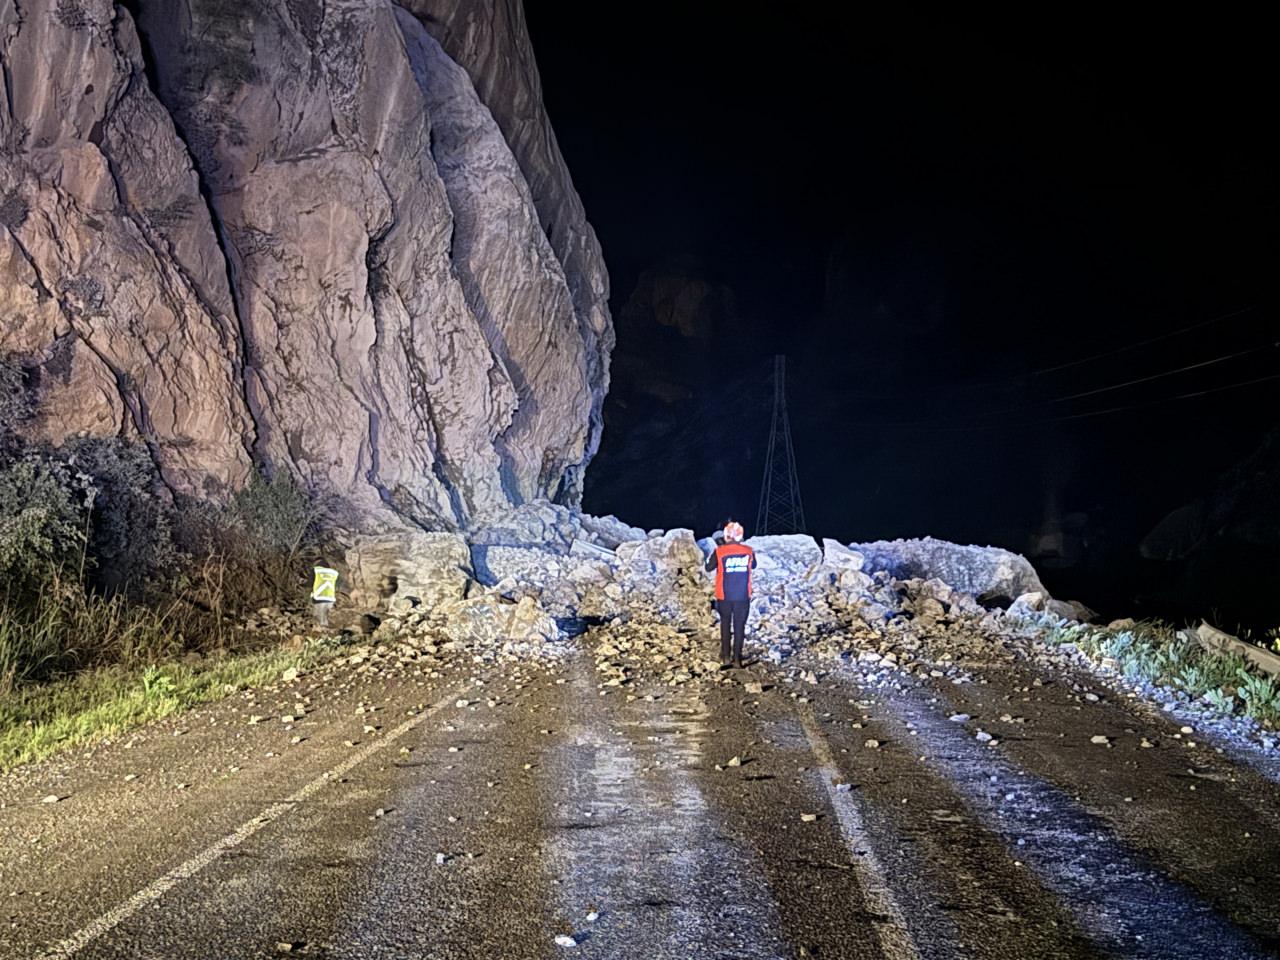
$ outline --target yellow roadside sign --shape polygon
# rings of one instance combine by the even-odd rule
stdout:
[[[336,587],[339,574],[336,570],[330,568],[316,566],[314,570],[314,577],[312,595],[312,602],[336,602]]]

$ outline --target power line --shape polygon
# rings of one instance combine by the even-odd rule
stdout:
[[[1189,370],[1198,370],[1204,367],[1245,356],[1269,348],[1280,347],[1280,342],[1260,343],[1256,346],[1233,353],[1225,353],[1220,357],[1213,357],[1213,360],[1203,360],[1195,364],[1189,364],[1135,379],[1092,390],[1086,390],[1082,393],[1074,393],[1067,397],[1058,397],[1037,403],[1064,403],[1085,397],[1092,397],[1102,393],[1108,393],[1138,384],[1160,379],[1178,374],[1184,374]]]
[[[1241,309],[1205,320],[1180,329],[1086,357],[1033,371],[1025,376],[1037,376],[1080,365],[1126,352],[1174,337],[1251,312],[1255,309],[1254,304]]]
[[[1148,401],[1111,408],[1104,410],[1071,415],[1040,421],[1042,423],[1057,422],[1091,417],[1156,405],[1177,400],[1184,400],[1244,387],[1264,382],[1280,379],[1280,374],[1274,374],[1235,383],[1182,394],[1166,398],[1159,398]]]
[[[1120,354],[1206,327],[1254,311],[1257,305],[1251,305],[1244,308],[1210,318],[1170,332],[1125,345],[1117,348],[1023,374],[1019,374],[1010,379],[1006,378],[996,379],[990,378],[957,385],[958,392],[970,391],[991,386],[1005,386],[1011,388],[1031,378],[1081,365]]]
[[[1109,392],[1120,389],[1205,367],[1269,349],[1280,347],[1280,342],[1270,342],[1240,351],[1127,381],[1060,397],[1032,401],[991,411],[979,412],[969,415],[976,418],[989,418],[1020,412],[1030,407],[1038,407],[1061,403]],[[916,420],[884,425],[891,427],[907,427],[915,425],[930,425],[930,421]]]
[[[1087,418],[1155,406],[1170,402],[1195,398],[1250,386],[1280,379],[1280,373],[1265,376],[1162,398],[1158,398],[1096,411],[1035,420],[1014,420],[997,423],[960,425],[934,424],[924,421],[890,424],[870,422],[842,424],[845,428],[860,426],[882,429],[916,429],[933,432],[972,432],[990,429],[1034,427],[1045,424]]]

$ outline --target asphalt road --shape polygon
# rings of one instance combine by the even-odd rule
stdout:
[[[6,902],[0,957],[657,958],[1246,958],[1276,956],[1280,950],[1280,815],[1274,771],[1240,757],[1133,700],[1027,663],[974,664],[975,683],[912,680],[869,690],[852,674],[819,664],[729,672],[714,683],[599,685],[589,635],[574,655],[547,664],[340,666],[164,721],[119,742],[23,770],[0,782],[0,893]]]

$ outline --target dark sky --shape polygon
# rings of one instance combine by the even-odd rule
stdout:
[[[1166,512],[1204,491],[1216,475],[1253,450],[1276,420],[1280,379],[1181,400],[1178,396],[1280,374],[1273,276],[1276,259],[1275,73],[1260,23],[1203,20],[1181,24],[1106,21],[1048,24],[819,15],[794,6],[695,4],[637,7],[625,22],[593,5],[529,1],[527,10],[549,113],[611,270],[614,315],[620,317],[644,272],[678,260],[682,271],[732,291],[735,312],[696,344],[621,322],[605,441],[588,477],[587,507],[655,526],[712,525],[733,514],[753,522],[768,424],[768,355],[787,353],[796,454],[810,531],[847,540],[930,534],[1021,549],[1051,513],[1087,531],[1095,573],[1103,569],[1099,543],[1121,560]],[[650,425],[669,413],[636,397],[628,363],[678,367],[690,389],[680,444]],[[678,469],[654,469],[655,450],[698,463],[717,485],[695,497]]]

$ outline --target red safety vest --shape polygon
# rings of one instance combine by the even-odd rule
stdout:
[[[753,548],[741,543],[727,543],[716,547],[716,577],[715,590],[716,600],[726,600],[726,579],[730,595],[727,599],[736,600],[750,599],[752,591],[752,571],[755,561]],[[744,575],[745,577],[745,596],[741,595]]]

